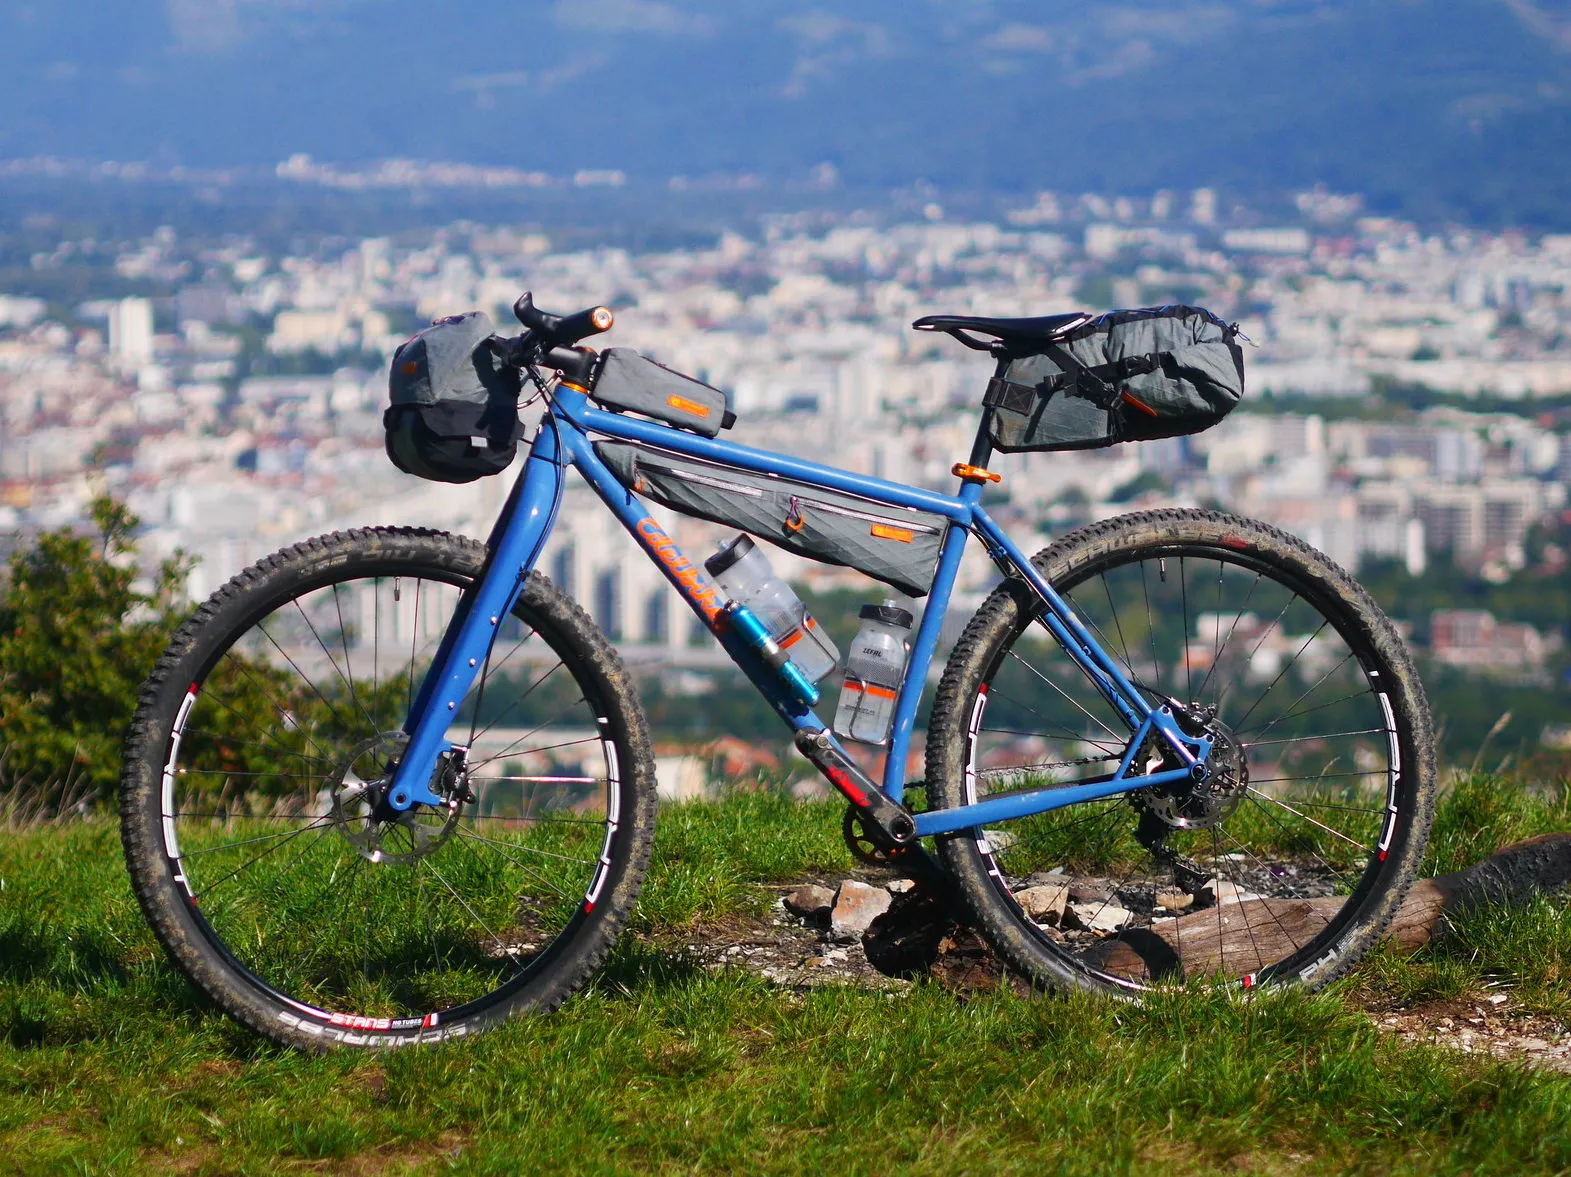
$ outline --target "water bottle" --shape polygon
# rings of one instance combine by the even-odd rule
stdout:
[[[765,555],[747,535],[743,534],[724,545],[705,561],[705,568],[716,581],[729,599],[743,605],[762,622],[769,635],[810,682],[817,682],[830,673],[839,661],[839,652],[790,587],[773,572]]]
[[[833,730],[843,738],[875,745],[887,744],[892,724],[896,697],[905,672],[913,615],[889,599],[881,605],[864,605],[859,614],[862,624],[847,654],[845,676],[833,723]]]

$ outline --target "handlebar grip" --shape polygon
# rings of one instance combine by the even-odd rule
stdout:
[[[540,336],[547,346],[570,346],[587,337],[609,330],[615,320],[612,312],[604,306],[597,306],[565,317],[551,314],[533,306],[532,293],[526,292],[514,303],[513,312],[520,323]]]
[[[570,346],[590,336],[602,333],[610,329],[614,322],[614,316],[610,309],[603,306],[596,306],[560,319],[551,335],[559,346]]]

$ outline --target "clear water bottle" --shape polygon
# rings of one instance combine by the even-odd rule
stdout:
[[[705,569],[718,583],[729,599],[746,606],[763,624],[771,637],[810,682],[817,682],[830,673],[839,661],[838,650],[787,584],[773,572],[765,555],[748,535],[742,534],[724,545],[705,561]]]
[[[891,599],[880,605],[864,605],[859,614],[862,624],[847,654],[845,676],[833,723],[833,730],[843,738],[875,745],[887,744],[892,724],[896,697],[905,673],[913,615]]]

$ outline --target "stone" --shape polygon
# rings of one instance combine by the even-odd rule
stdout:
[[[789,911],[804,919],[822,918],[827,914],[835,899],[835,892],[823,885],[809,884],[800,887],[795,891],[784,897],[784,904]]]
[[[1067,926],[1075,927],[1101,934],[1110,934],[1131,923],[1135,918],[1132,912],[1107,902],[1079,903],[1070,902],[1066,906],[1062,922]]]
[[[890,881],[885,888],[892,894],[898,895],[907,893],[911,891],[915,888],[916,884],[913,880],[906,878],[901,878]]]
[[[855,940],[863,934],[877,917],[885,913],[894,901],[888,890],[854,880],[845,880],[835,895],[830,915],[830,931],[833,938],[841,940]]]
[[[1181,912],[1186,910],[1194,904],[1194,896],[1190,893],[1177,888],[1163,888],[1156,891],[1154,899],[1156,906],[1164,910],[1174,912]]]
[[[1209,893],[1211,905],[1226,906],[1263,898],[1263,897],[1248,891],[1229,881],[1218,877],[1213,877],[1202,890]]]
[[[1064,912],[1069,896],[1069,886],[1060,883],[1031,886],[1016,893],[1015,898],[1027,916],[1037,923],[1058,924]]]
[[[1000,853],[1008,849],[1016,840],[1016,835],[1007,831],[996,829],[986,829],[982,832],[993,853]]]

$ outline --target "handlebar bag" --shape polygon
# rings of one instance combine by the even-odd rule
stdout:
[[[484,312],[472,312],[438,320],[405,342],[394,352],[389,379],[390,405],[384,414],[385,449],[392,462],[403,471],[433,481],[465,483],[503,471],[514,459],[524,429],[516,413],[521,384],[520,372],[503,362],[491,347],[492,321]]]
[[[819,562],[850,567],[917,598],[926,594],[932,585],[941,544],[949,522],[942,516],[890,505],[773,476],[751,473],[632,443],[600,442],[594,448],[624,487],[679,512],[740,529],[783,548]]]
[[[711,437],[734,424],[735,416],[729,411],[727,393],[674,371],[628,348],[609,348],[603,353],[590,394],[597,402],[615,411],[631,411]]]
[[[1221,421],[1241,399],[1244,389],[1243,359],[1237,328],[1200,307],[1174,306],[1107,312],[1045,345],[1004,358],[982,401],[988,413],[988,432],[993,445],[1003,452],[1046,451],[1107,447],[1117,443],[1198,433]]]

